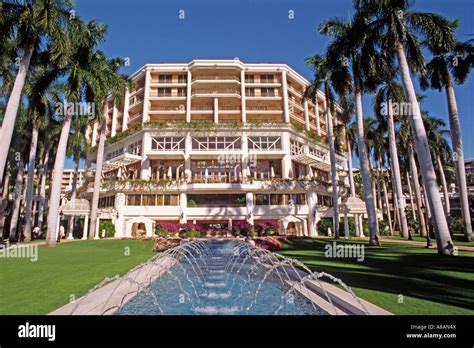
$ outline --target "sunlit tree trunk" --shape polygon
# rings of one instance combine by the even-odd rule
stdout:
[[[426,188],[426,192],[432,215],[432,219],[436,236],[437,246],[439,254],[448,255],[454,255],[454,246],[449,231],[437,183],[435,171],[426,134],[417,99],[403,45],[398,43],[397,48],[397,57],[400,69],[401,78],[407,98],[413,111],[409,117],[412,134],[424,184]]]
[[[407,185],[409,190],[410,202],[412,213],[412,214],[414,221],[417,221],[417,214],[415,210],[414,200],[413,196],[413,192],[412,187],[410,181],[409,173],[407,170],[406,175]]]
[[[33,123],[32,135],[29,154],[28,167],[27,179],[26,186],[25,209],[24,222],[24,241],[27,242],[31,241],[32,210],[32,206],[34,183],[34,175],[36,164],[36,155],[38,140],[38,127]]]
[[[339,238],[339,204],[338,200],[339,196],[337,179],[336,162],[334,140],[333,125],[333,121],[332,116],[330,110],[330,106],[326,103],[326,112],[327,132],[330,151],[331,173],[332,182],[332,186],[333,192],[332,191],[333,203],[334,232],[336,240]]]
[[[396,147],[395,131],[393,114],[392,101],[390,98],[388,101],[388,115],[387,119],[388,125],[389,145],[390,151],[390,158],[392,169],[392,179],[394,183],[395,188],[397,197],[398,198],[396,206],[398,207],[398,212],[400,227],[401,236],[405,238],[409,237],[408,226],[405,211],[405,201],[403,192],[397,148]]]
[[[61,186],[62,178],[66,156],[66,152],[72,116],[69,112],[67,112],[63,122],[55,159],[52,182],[50,191],[49,208],[47,222],[47,228],[46,245],[51,246],[55,246],[57,241],[58,229],[58,222],[60,205],[61,191]]]
[[[350,192],[352,197],[354,197],[356,196],[355,189],[354,178],[353,174],[352,157],[352,150],[350,142],[346,139],[346,141],[348,149],[348,162],[349,178]]]
[[[91,214],[88,238],[93,239],[95,235],[97,224],[98,204],[100,191],[102,171],[103,160],[105,141],[106,137],[105,130],[106,121],[104,115],[104,119],[101,122],[101,126],[99,132],[99,143],[97,147],[96,165],[94,183],[94,189],[93,193],[91,210]]]
[[[77,196],[77,192],[78,176],[80,164],[80,157],[77,155],[75,155],[74,158],[75,165],[74,170],[72,183],[71,196],[71,201],[75,200]],[[74,216],[71,216],[69,220],[68,231],[68,232],[72,237],[74,225]]]
[[[453,86],[450,82],[446,88],[445,88],[448,106],[450,131],[453,149],[454,160],[457,176],[457,181],[462,214],[465,238],[469,241],[472,239],[472,228],[469,203],[466,175],[465,169],[463,147],[457,103]]]
[[[375,201],[372,189],[372,184],[371,175],[369,169],[369,162],[365,143],[364,130],[362,99],[362,93],[360,80],[358,76],[354,73],[354,93],[356,105],[357,133],[357,138],[361,171],[364,193],[364,197],[368,216],[369,236],[369,245],[379,245],[377,222],[377,214],[375,205]]]
[[[448,188],[443,166],[441,159],[439,155],[437,155],[438,169],[442,185],[444,202],[445,214],[449,222],[450,216],[450,206]]]
[[[408,145],[408,152],[410,165],[410,169],[414,186],[417,205],[418,216],[420,223],[420,235],[424,237],[427,235],[426,221],[423,213],[422,206],[422,202],[421,193],[418,174],[418,170],[415,159],[413,150],[412,145]]]
[[[0,130],[0,137],[2,144],[0,147],[0,180],[3,180],[5,169],[14,128],[17,115],[21,99],[22,92],[25,82],[34,48],[34,42],[29,46],[27,47],[19,64],[19,69],[6,107],[1,129]]]
[[[38,220],[37,225],[39,228],[41,233],[43,225],[44,214],[44,210],[46,201],[46,184],[48,175],[49,159],[50,154],[48,149],[46,149],[42,165],[42,171],[40,187],[40,191],[38,201]]]
[[[9,237],[10,241],[21,240],[21,235],[17,236],[18,221],[20,212],[21,205],[23,181],[24,169],[24,164],[21,158],[17,163],[18,166],[15,187],[14,202],[12,212],[10,224],[10,232]],[[19,233],[21,234],[21,229]]]

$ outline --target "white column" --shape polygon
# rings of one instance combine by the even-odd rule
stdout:
[[[188,133],[185,138],[185,152],[184,156],[185,170],[185,174],[186,180],[188,183],[192,181],[192,177],[191,162],[190,152],[192,151],[192,138],[190,134]]]
[[[290,123],[290,116],[288,98],[287,76],[287,74],[286,70],[283,70],[282,73],[281,77],[282,81],[282,93],[283,101],[284,119],[286,123]]]
[[[241,136],[241,140],[242,158],[242,162],[240,170],[242,174],[243,180],[246,180],[247,176],[250,175],[249,168],[249,160],[248,141],[248,137],[246,132],[243,132]]]
[[[289,133],[285,131],[282,135],[282,146],[283,150],[285,153],[282,160],[282,173],[283,179],[287,179],[293,176],[292,173],[292,168],[290,149],[290,144]]]
[[[98,122],[94,122],[93,126],[92,135],[92,146],[96,146],[97,145],[98,129]]]
[[[219,111],[218,109],[219,105],[218,98],[214,98],[214,123],[219,123],[218,119],[219,115]]]
[[[246,101],[245,82],[245,70],[241,70],[240,78],[241,82],[241,109],[242,123],[246,123],[247,122],[246,115]]]
[[[84,240],[87,240],[88,227],[89,219],[89,215],[85,215],[84,219],[83,234],[82,238],[80,239]]]
[[[67,240],[74,240],[73,234],[73,230],[74,228],[73,224],[69,224],[68,222],[68,227],[70,227],[69,231],[68,232]],[[75,218],[74,216],[70,216],[69,219],[71,219]]]
[[[315,119],[317,131],[318,136],[321,136],[320,121],[319,114],[319,110],[317,98],[316,96],[316,103],[314,107]]]
[[[317,203],[317,196],[316,192],[312,191],[307,193],[308,214],[309,236],[313,237],[318,235],[317,234],[316,223],[315,215],[315,211]]]
[[[118,114],[118,110],[116,106],[116,102],[114,100],[113,109],[112,117],[111,130],[111,137],[115,136],[116,134],[117,120]]]
[[[191,71],[188,70],[187,73],[187,90],[186,109],[186,122],[191,122],[191,107],[192,91],[191,86],[192,88],[192,75]]]
[[[344,226],[345,238],[348,239],[350,234],[349,233],[349,227],[348,216],[348,212],[346,208],[344,211]]]
[[[123,193],[118,193],[116,194],[115,203],[115,208],[117,212],[117,216],[115,224],[115,232],[114,237],[120,237],[124,236],[124,214],[126,199],[126,195]]]
[[[309,118],[308,103],[306,99],[305,98],[303,104],[304,108],[305,126],[306,130],[309,131],[310,131],[310,122]]]
[[[148,122],[149,120],[149,114],[148,116],[149,108],[149,98],[150,92],[151,74],[150,70],[147,69],[145,73],[144,97],[143,104],[143,108],[142,123]]]
[[[128,125],[129,111],[128,113],[129,105],[129,101],[130,93],[128,87],[125,92],[124,105],[123,112],[123,116],[122,131],[124,131],[128,129]]]
[[[95,233],[94,240],[98,240],[100,239],[99,234],[99,225],[100,219],[98,216],[97,219]]]
[[[179,200],[180,214],[179,219],[180,223],[186,223],[187,221],[187,194],[182,192],[179,196]]]
[[[140,178],[143,179],[148,180],[150,177],[150,161],[147,155],[147,149],[151,149],[151,137],[149,133],[144,131],[142,141],[142,152],[141,167]]]
[[[253,209],[254,205],[253,194],[252,192],[247,192],[246,195],[246,205],[247,211],[246,220],[249,224],[253,225],[254,223]]]

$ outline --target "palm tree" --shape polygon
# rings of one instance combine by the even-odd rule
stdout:
[[[306,59],[306,63],[312,67],[314,71],[314,79],[311,85],[306,88],[305,93],[305,98],[311,98],[315,103],[318,91],[321,86],[324,91],[326,104],[326,112],[327,134],[329,144],[331,168],[332,184],[333,208],[334,215],[333,218],[335,239],[339,238],[339,202],[338,204],[339,193],[337,181],[335,150],[332,114],[335,114],[334,92],[331,84],[333,76],[328,66],[327,58],[321,55],[317,54]]]
[[[58,100],[57,91],[57,86],[50,88],[52,83],[55,78],[55,72],[48,69],[47,65],[49,60],[49,55],[45,55],[43,65],[39,66],[33,71],[31,85],[32,83],[31,91],[29,94],[29,110],[31,118],[32,131],[28,163],[28,171],[26,185],[25,210],[24,221],[24,241],[27,242],[31,240],[32,212],[34,176],[34,172],[36,167],[36,155],[38,144],[38,137],[40,130],[44,129],[48,124],[49,115],[53,113],[54,107],[48,98],[51,98],[50,94],[53,93],[54,102]]]
[[[355,0],[356,9],[366,18],[372,32],[378,38],[381,49],[386,54],[392,54],[396,56],[405,93],[411,109],[408,115],[416,151],[428,200],[436,234],[438,253],[445,255],[455,255],[454,246],[450,234],[437,184],[436,175],[430,152],[429,145],[410,71],[423,72],[425,68],[424,60],[417,33],[421,33],[423,39],[437,46],[445,45],[450,50],[455,43],[451,24],[444,18],[435,14],[409,11],[413,1],[404,0],[382,1]]]
[[[339,117],[340,123],[335,126],[335,146],[336,150],[340,150],[342,143],[345,143],[347,147],[348,159],[347,159],[349,175],[349,180],[350,194],[352,197],[356,197],[354,178],[352,160],[352,147],[356,140],[356,128],[352,122],[354,111],[355,106],[352,98],[343,95],[339,102],[342,111]]]
[[[338,19],[329,20],[321,24],[319,30],[322,35],[331,35],[335,37],[328,49],[328,62],[334,72],[335,88],[339,95],[345,95],[352,90],[356,106],[357,139],[364,193],[370,231],[369,240],[369,245],[379,245],[377,213],[375,203],[375,198],[372,189],[372,181],[369,166],[369,158],[364,142],[364,121],[362,99],[364,89],[369,87],[369,81],[374,72],[376,52],[372,45],[373,40],[363,17],[356,15],[350,23],[346,23]]]
[[[434,55],[433,59],[427,64],[427,73],[421,80],[421,87],[425,88],[429,87],[440,90],[445,89],[448,108],[449,120],[451,139],[455,156],[454,159],[457,177],[457,185],[459,192],[459,196],[463,221],[464,235],[467,241],[472,240],[472,228],[469,203],[464,161],[464,154],[459,116],[453,83],[460,84],[464,83],[468,76],[471,68],[471,64],[470,60],[474,56],[473,51],[473,46],[469,43],[456,43],[455,47],[451,49],[434,41],[427,44]]]
[[[128,80],[117,72],[126,62],[122,59],[117,58],[109,60],[100,51],[95,56],[93,75],[95,75],[95,81],[91,87],[91,99],[97,105],[101,105],[100,109],[96,110],[98,117],[98,121],[100,125],[99,130],[99,142],[97,147],[96,166],[95,170],[94,187],[91,209],[91,220],[89,230],[89,239],[94,239],[97,222],[98,204],[100,191],[104,151],[106,135],[106,116],[104,112],[106,102],[104,102],[109,94],[112,94],[115,103],[123,100],[126,88],[128,87]],[[105,105],[102,107],[102,102]]]
[[[64,64],[64,53],[68,51],[66,34],[64,30],[69,22],[69,12],[72,5],[71,0],[27,0],[20,2],[12,0],[4,0],[1,4],[2,21],[0,23],[0,41],[14,39],[22,52],[22,56],[18,64],[18,71],[8,101],[2,125],[0,137],[3,145],[0,149],[0,180],[2,180],[4,172],[15,123],[21,100],[22,93],[32,58],[42,49],[42,41],[47,41],[52,58],[60,64]]]
[[[374,111],[377,117],[386,117],[387,119],[388,132],[392,180],[395,185],[397,200],[393,199],[394,206],[396,205],[398,209],[398,213],[400,220],[400,230],[402,237],[407,238],[409,235],[407,220],[405,212],[405,204],[404,195],[402,187],[402,180],[400,170],[398,153],[396,143],[395,133],[394,112],[392,105],[392,101],[401,102],[404,100],[402,87],[392,80],[387,82],[378,89],[374,97]]]
[[[73,158],[74,164],[74,171],[73,175],[71,193],[70,197],[71,201],[75,200],[77,196],[78,182],[80,163],[81,159],[85,157],[87,153],[87,143],[85,135],[88,123],[88,120],[84,118],[75,118],[72,122],[71,130],[73,130],[69,137],[68,142],[67,156]],[[71,236],[74,225],[74,216],[72,216],[69,221],[68,232]]]
[[[66,75],[65,90],[65,96],[68,103],[77,103],[82,101],[86,94],[91,94],[92,86],[95,82],[95,77],[92,73],[95,69],[95,62],[97,54],[97,46],[104,40],[106,32],[106,27],[93,21],[89,22],[85,24],[77,18],[70,25],[69,38],[72,45],[68,60],[69,64],[63,68],[58,68],[58,76]],[[59,215],[61,184],[71,123],[73,115],[69,108],[64,114],[62,120],[62,126],[54,163],[53,176],[51,185],[49,207],[47,222],[48,223],[47,230],[46,245],[51,246],[55,246],[57,233],[57,223]],[[86,116],[76,115],[79,117],[88,117]]]

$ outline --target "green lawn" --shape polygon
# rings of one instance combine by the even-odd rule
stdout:
[[[130,269],[148,259],[153,255],[151,241],[129,240],[102,240],[98,241],[78,241],[60,244],[54,248],[50,248],[43,246],[38,247],[38,262],[32,262],[28,259],[12,258],[0,258],[0,314],[45,314],[69,302],[72,295],[77,299],[84,294],[94,285],[107,277],[111,277],[117,274],[123,275]]]
[[[460,251],[458,257],[446,257],[438,256],[435,249],[427,249],[417,246],[387,243],[379,247],[365,247],[365,259],[362,263],[352,259],[325,258],[324,247],[326,243],[332,243],[332,240],[319,240],[299,239],[283,242],[284,248],[280,253],[287,256],[299,259],[314,271],[324,271],[342,279],[345,283],[351,287],[358,296],[383,308],[395,314],[407,314],[411,315],[422,314],[474,314],[474,252]],[[349,241],[341,240],[337,243],[367,243],[359,240]],[[399,303],[399,294],[403,295],[403,303]]]
[[[454,234],[453,238],[453,242],[455,246],[467,246],[474,247],[474,241],[468,242],[464,241],[464,236],[461,234]],[[426,237],[420,237],[419,235],[415,235],[412,237],[414,241],[419,242],[426,243]],[[396,236],[384,236],[383,238],[398,240],[407,240],[407,239],[400,236],[394,235]],[[436,246],[436,241],[433,237],[431,240],[432,245]]]

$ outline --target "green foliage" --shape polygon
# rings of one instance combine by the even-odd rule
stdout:
[[[158,236],[165,237],[171,236],[175,234],[174,233],[166,229],[159,225],[155,227],[155,232]]]
[[[198,238],[202,235],[201,234],[199,231],[195,230],[191,229],[193,230],[184,230],[179,233],[181,238]]]
[[[188,199],[187,202],[187,206],[190,207],[196,207],[197,205],[196,201],[192,199]]]
[[[384,220],[379,220],[379,234],[383,236],[387,236],[390,235],[388,223]]]
[[[318,224],[318,234],[323,236],[327,236],[328,234],[328,228],[333,228],[333,223],[332,218],[321,218]]]
[[[115,227],[111,220],[101,220],[103,219],[99,220],[99,234],[101,238],[102,236],[102,230],[106,229],[105,230],[105,236],[106,238],[110,238],[114,237],[115,233]]]

